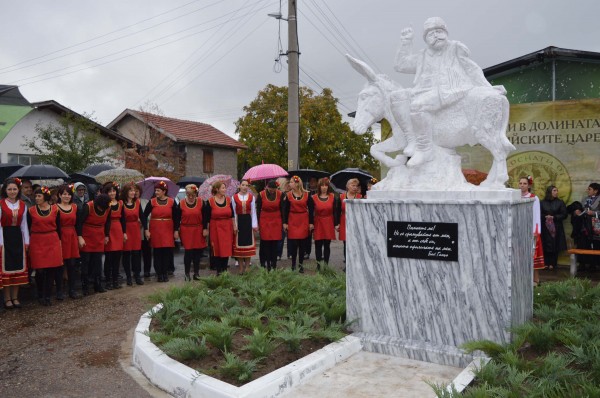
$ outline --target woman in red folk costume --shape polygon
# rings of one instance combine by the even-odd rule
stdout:
[[[185,250],[184,257],[185,280],[190,282],[190,271],[193,262],[194,271],[193,280],[199,280],[200,261],[202,256],[203,251],[207,246],[206,238],[203,234],[203,213],[205,212],[203,200],[198,199],[198,190],[197,186],[193,184],[185,186],[186,196],[179,204],[180,221],[179,234],[183,246]]]
[[[531,176],[519,177],[519,190],[520,188],[522,198],[534,198],[533,209],[533,227],[534,245],[533,278],[534,286],[539,285],[539,270],[545,268],[542,243],[541,238],[541,214],[539,198],[530,192],[531,187],[533,184],[533,180]]]
[[[259,194],[256,200],[256,209],[260,233],[260,241],[259,254],[261,266],[266,267],[268,271],[276,269],[279,242],[282,238],[283,212],[283,193],[278,189],[275,181],[271,180],[267,184],[266,188]]]
[[[102,192],[107,195],[110,199],[109,207],[110,211],[111,227],[108,241],[105,248],[104,272],[106,289],[109,290],[121,288],[118,279],[120,266],[124,243],[127,239],[125,214],[123,210],[123,203],[119,198],[119,184],[112,182],[108,182],[102,187]]]
[[[234,195],[232,199],[237,228],[234,243],[233,256],[238,260],[241,274],[245,272],[250,265],[251,257],[256,254],[256,245],[254,236],[254,232],[258,231],[258,222],[256,212],[255,198],[249,191],[249,180],[241,180],[239,188],[239,192]]]
[[[347,191],[340,195],[340,204],[338,212],[340,214],[339,219],[339,226],[335,228],[339,231],[339,240],[343,240],[344,250],[344,263],[346,259],[346,232],[345,199],[360,199],[363,197],[360,193],[360,184],[358,179],[354,178],[347,181],[346,186]]]
[[[296,258],[299,257],[299,272],[304,274],[303,263],[305,250],[304,245],[304,241],[313,229],[314,205],[313,199],[308,192],[304,190],[302,180],[297,176],[293,176],[289,182],[290,190],[287,194],[287,199],[285,202],[283,225],[284,231],[287,231],[288,243],[288,247],[291,251],[292,261],[292,270],[296,270]]]
[[[327,266],[330,256],[330,247],[331,241],[336,239],[336,229],[339,225],[338,204],[339,199],[334,194],[328,178],[321,178],[317,184],[317,194],[312,196],[314,204],[314,236],[317,265],[319,271],[322,260]]]
[[[28,273],[26,261],[26,254],[29,244],[29,233],[26,214],[27,210],[26,204],[19,199],[19,191],[21,187],[21,181],[17,178],[7,178],[2,186],[0,204],[0,248],[1,252],[0,289],[4,288],[4,307],[8,309],[20,308],[21,304],[18,298],[19,286],[28,284]]]
[[[63,185],[59,187],[57,193],[59,201],[57,205],[60,215],[60,236],[62,251],[63,263],[67,270],[68,286],[68,295],[73,299],[77,299],[81,297],[76,291],[75,287],[76,269],[77,260],[80,258],[76,228],[78,211],[77,205],[73,203],[74,185]],[[62,295],[62,288],[58,287],[62,285],[62,272],[59,272],[59,279],[55,281],[57,288],[57,299],[61,300],[59,294]]]
[[[228,258],[233,255],[234,233],[237,227],[234,216],[234,211],[231,199],[226,196],[227,187],[223,181],[217,181],[212,186],[211,192],[213,197],[209,198],[207,202],[203,234],[205,236],[210,236],[210,242],[214,260],[214,264],[218,275],[226,271],[227,267]]]
[[[94,291],[101,293],[106,291],[101,284],[101,279],[102,257],[106,243],[108,243],[111,226],[110,211],[109,207],[110,199],[106,194],[99,194],[92,200],[83,205],[79,212],[77,222],[77,233],[82,263],[81,276],[82,292],[84,296],[88,295],[88,278],[91,277],[94,282]]]
[[[145,284],[141,277],[141,244],[142,239],[141,230],[143,214],[140,201],[137,197],[141,191],[141,187],[132,182],[124,186],[122,190],[121,197],[123,204],[123,209],[126,225],[126,233],[127,238],[124,242],[123,249],[123,266],[126,276],[126,282],[128,286],[133,286],[132,273],[133,269],[133,276],[137,285]]]
[[[168,282],[167,272],[170,265],[173,261],[173,249],[175,245],[174,241],[179,238],[178,230],[179,226],[178,208],[173,199],[167,196],[168,192],[168,186],[164,181],[160,181],[155,184],[155,196],[149,201],[144,212],[144,218],[142,221],[145,225],[145,234],[153,250],[153,256],[154,266],[157,274],[158,282]],[[150,216],[150,225],[148,226],[146,221]]]
[[[53,283],[57,278],[56,273],[60,273],[59,277],[62,279],[62,266],[63,262],[61,245],[60,240],[60,212],[57,206],[49,203],[51,197],[51,193],[48,187],[43,186],[34,190],[35,206],[30,207],[28,211],[28,223],[30,227],[30,242],[29,253],[31,266],[36,272],[36,282],[41,288],[41,295],[38,296],[40,304],[47,306],[51,305],[50,297]],[[40,293],[40,287],[37,292]]]

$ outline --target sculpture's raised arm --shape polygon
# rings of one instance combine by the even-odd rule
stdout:
[[[413,74],[416,73],[417,63],[417,55],[413,53],[413,30],[410,26],[402,30],[400,36],[400,47],[397,52],[395,58],[394,67],[397,72]]]

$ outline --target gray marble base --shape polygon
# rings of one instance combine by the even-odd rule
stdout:
[[[510,327],[521,324],[531,318],[533,310],[532,261],[533,240],[531,232],[532,202],[525,200],[495,200],[487,202],[474,200],[436,201],[429,196],[426,200],[394,200],[376,199],[347,201],[347,319],[356,321],[351,327],[363,341],[364,349],[447,365],[464,366],[470,361],[456,348],[467,341],[487,339],[500,343],[511,342]],[[446,223],[458,223],[458,262],[387,257],[387,221]]]

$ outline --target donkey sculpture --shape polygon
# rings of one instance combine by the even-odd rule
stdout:
[[[454,151],[456,147],[468,144],[472,146],[478,144],[490,151],[493,157],[493,163],[486,179],[479,185],[494,188],[503,188],[508,176],[506,163],[507,155],[516,148],[507,139],[505,132],[508,124],[509,104],[502,86],[492,88],[474,87],[462,101],[438,112],[434,116],[433,142],[436,146]],[[352,67],[367,79],[367,86],[359,93],[356,115],[351,127],[354,132],[361,135],[373,124],[384,118],[392,125],[392,137],[372,146],[371,151],[372,156],[390,168],[403,165],[408,157],[402,155],[392,158],[385,153],[405,150],[409,140],[396,121],[393,115],[391,97],[392,93],[401,87],[385,75],[376,74],[371,67],[362,61],[346,55]]]

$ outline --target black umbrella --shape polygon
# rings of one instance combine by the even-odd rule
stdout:
[[[24,167],[25,166],[15,163],[1,163],[0,166],[0,183],[1,183],[12,174],[18,170]]]
[[[70,180],[73,182],[81,182],[85,184],[97,184],[97,182],[94,175],[89,174],[84,172],[78,172],[70,174]]]
[[[111,170],[116,168],[117,167],[107,164],[95,164],[89,166],[82,171],[82,172],[90,175],[95,176],[101,172],[108,170]]]
[[[69,175],[57,167],[50,165],[32,165],[30,166],[26,166],[21,168],[9,176],[11,177],[15,177],[31,179],[35,180],[48,179],[62,179],[66,180],[69,179]]]
[[[367,181],[371,179],[372,175],[366,171],[358,168],[347,168],[331,175],[331,182],[337,187],[345,190],[347,181],[354,178],[358,179],[361,185],[361,190],[366,190],[366,185]]]
[[[290,177],[297,176],[301,178],[303,182],[307,183],[313,177],[317,179],[328,177],[330,176],[330,173],[323,171],[311,169],[299,169],[297,170],[293,170],[288,172]]]
[[[203,177],[191,176],[184,176],[177,182],[177,186],[184,187],[189,184],[194,184],[198,186],[198,187],[207,179]]]

